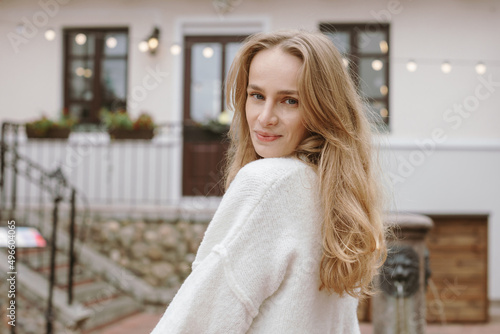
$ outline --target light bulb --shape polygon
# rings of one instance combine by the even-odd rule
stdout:
[[[140,52],[144,52],[148,51],[148,42],[144,41],[141,41],[138,45],[138,50],[139,48]]]
[[[406,65],[407,70],[410,72],[414,72],[416,71],[418,67],[417,63],[413,60],[410,60]]]
[[[49,41],[53,41],[55,39],[56,35],[55,31],[52,29],[47,29],[44,34],[45,38]]]
[[[383,41],[380,41],[379,46],[382,53],[386,54],[388,51],[388,44],[385,40],[381,40]]]
[[[211,58],[213,56],[214,52],[213,48],[209,47],[205,47],[202,52],[203,56],[206,58]]]
[[[475,65],[475,69],[476,73],[481,75],[485,73],[487,69],[486,65],[484,63],[480,62],[479,62]]]
[[[85,69],[82,67],[78,67],[78,69],[77,67],[75,71],[78,77],[79,75],[80,77],[84,75],[85,73]]]
[[[452,68],[451,64],[447,61],[446,61],[442,63],[441,68],[442,72],[446,74],[450,73],[452,69]]]
[[[170,47],[170,51],[172,55],[176,55],[180,54],[182,50],[180,45],[176,44],[174,44]]]
[[[150,50],[154,50],[158,47],[159,43],[158,39],[155,37],[151,37],[147,42],[148,46]]]
[[[373,69],[373,70],[378,71],[380,71],[383,67],[383,62],[381,60],[377,59],[376,59],[372,61],[371,65]]]
[[[85,34],[81,33],[80,33],[75,36],[75,42],[79,45],[83,45],[85,44],[87,40],[87,36]]]
[[[116,38],[114,37],[110,37],[106,39],[106,44],[108,48],[112,49],[116,47],[118,42]]]

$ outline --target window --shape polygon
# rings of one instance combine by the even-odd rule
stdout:
[[[186,48],[185,61],[184,112],[184,119],[189,119],[198,122],[205,122],[218,116],[225,108],[225,102],[224,89],[223,85],[231,64],[243,40],[247,36],[188,36],[184,39]]]
[[[209,133],[192,123],[206,123],[217,118],[225,108],[224,83],[231,64],[242,42],[246,36],[186,36],[184,43],[185,47],[184,70],[184,117],[185,125],[183,151],[183,196],[219,196],[223,193],[221,185],[222,176],[221,169],[228,143],[222,140],[222,134]]]
[[[320,30],[330,38],[343,56],[351,74],[360,94],[367,103],[369,111],[368,115],[371,122],[383,131],[388,131],[389,127],[389,53],[389,24],[320,24]]]
[[[98,123],[100,108],[106,108],[112,111],[119,109],[126,109],[127,91],[128,45],[128,28],[83,28],[79,29],[64,29],[64,53],[65,57],[64,70],[64,107],[70,115],[78,119],[80,123]]]

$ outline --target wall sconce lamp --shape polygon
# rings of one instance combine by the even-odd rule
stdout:
[[[155,27],[151,35],[145,40],[140,42],[138,46],[140,51],[144,52],[148,51],[150,54],[154,55],[156,52],[159,46],[159,41],[160,31],[158,27]]]

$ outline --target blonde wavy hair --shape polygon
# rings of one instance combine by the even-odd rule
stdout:
[[[360,99],[338,52],[331,41],[321,33],[297,31],[261,33],[249,37],[239,51],[231,67],[226,84],[226,98],[228,107],[235,112],[229,133],[231,139],[226,168],[225,185],[227,189],[237,173],[244,165],[259,158],[250,139],[250,133],[245,114],[245,108],[250,65],[254,56],[262,50],[279,47],[285,53],[298,57],[302,62],[298,83],[299,102],[302,106],[304,122],[311,135],[296,148],[295,155],[308,162],[316,171],[319,177],[321,202],[324,213],[324,220],[322,224],[322,239],[323,251],[320,267],[321,290],[360,297],[373,293],[372,280],[386,257],[385,230],[383,224],[383,198],[377,175],[376,162],[373,157],[372,134]]]

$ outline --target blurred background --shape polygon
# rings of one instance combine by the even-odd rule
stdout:
[[[379,158],[387,179],[391,211],[428,215],[435,223],[426,240],[432,273],[427,291],[427,322],[440,324],[489,323],[500,304],[500,241],[500,138],[500,2],[493,0],[355,0],[142,0],[39,0],[0,0],[0,119],[2,126],[0,189],[1,247],[8,247],[8,220],[17,222],[17,301],[18,333],[67,332],[98,333],[135,315],[148,314],[149,330],[187,275],[203,233],[222,196],[221,173],[231,112],[225,108],[223,85],[228,69],[243,39],[252,33],[285,29],[301,29],[324,32],[337,46],[366,104],[366,111],[377,133],[374,144],[381,148]],[[362,303],[358,315],[361,321],[371,322],[370,302]],[[1,309],[5,314],[9,286],[2,280]],[[2,248],[0,263],[3,275],[9,272],[6,248]],[[121,333],[140,333],[130,327]],[[5,333],[12,328],[2,324]]]

